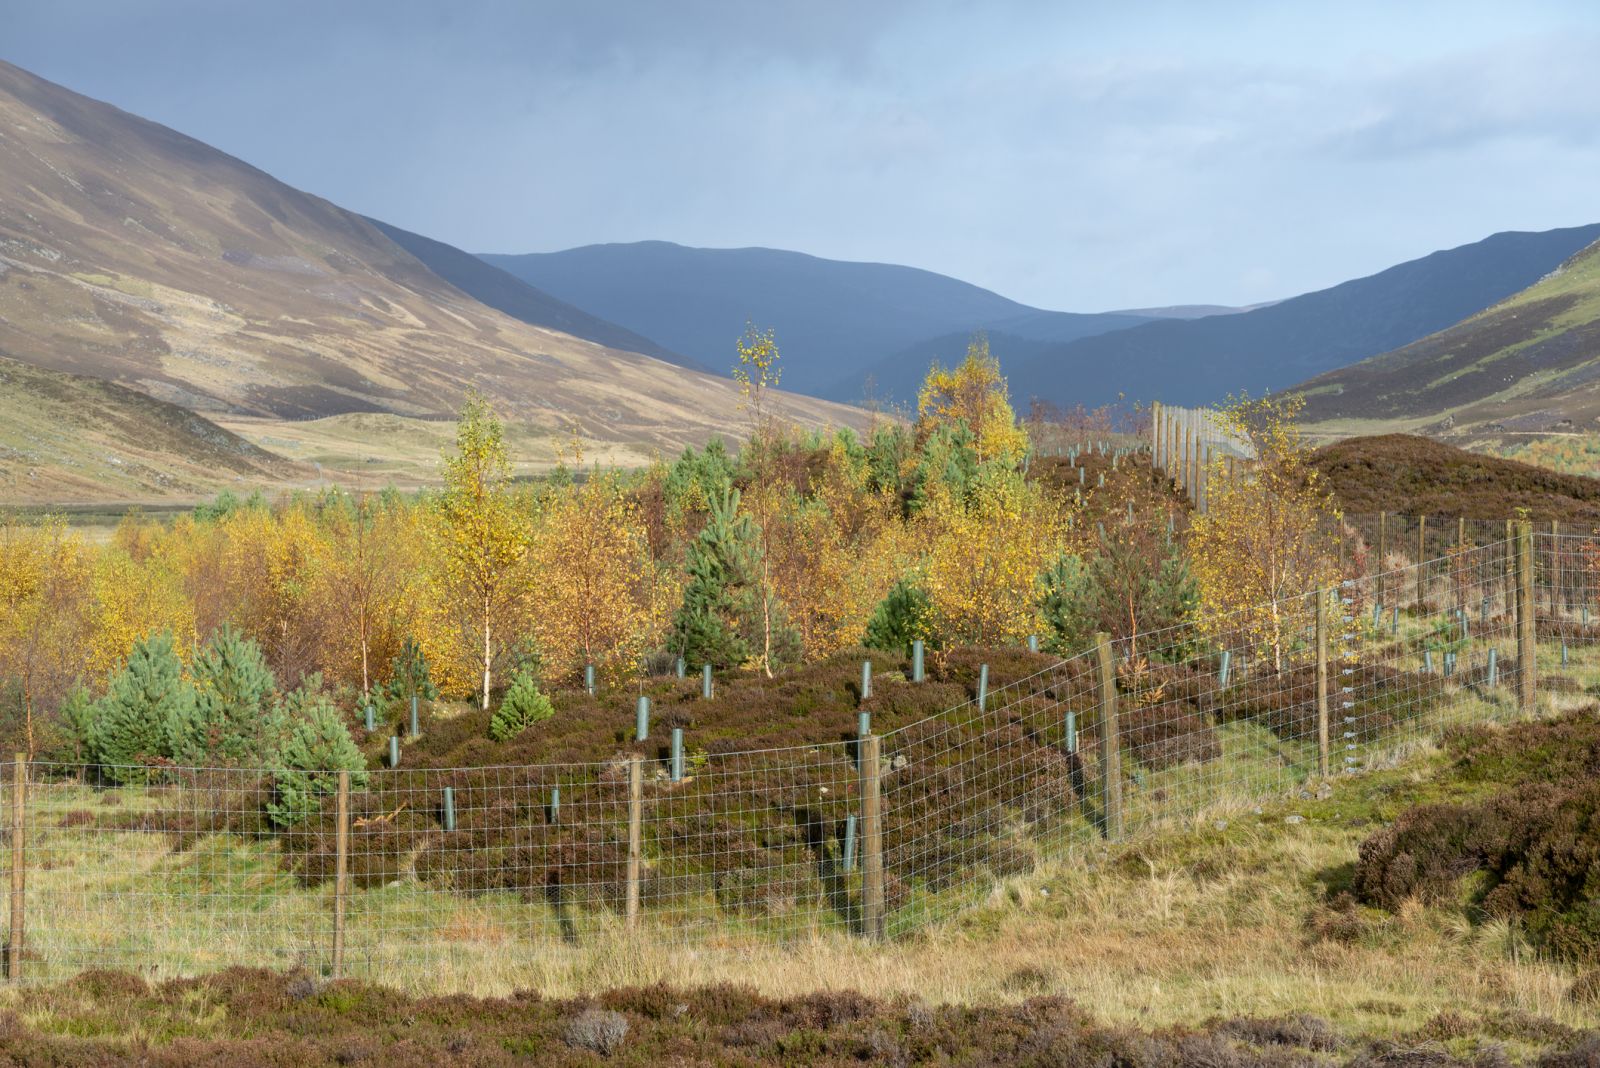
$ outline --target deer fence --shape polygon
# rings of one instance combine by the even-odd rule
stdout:
[[[624,735],[612,759],[582,764],[444,768],[396,766],[306,776],[303,819],[274,817],[283,788],[269,770],[233,767],[109,769],[17,760],[3,767],[11,905],[5,964],[12,979],[56,980],[86,968],[122,968],[169,976],[244,964],[389,978],[401,970],[483,969],[609,938],[702,946],[846,937],[893,940],[924,928],[989,895],[997,882],[1049,863],[1077,863],[1128,839],[1279,798],[1319,799],[1337,778],[1380,767],[1451,725],[1532,715],[1536,693],[1572,690],[1597,667],[1593,542],[1521,527],[1504,537],[1189,626],[1110,641],[994,687],[981,665],[963,702],[932,718],[897,719],[896,696],[925,683],[920,647],[904,675],[862,676],[863,714],[832,740],[778,749],[742,750],[731,739],[688,750],[683,728],[619,710]]]

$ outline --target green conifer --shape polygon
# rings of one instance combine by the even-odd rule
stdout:
[[[863,643],[868,648],[903,654],[909,651],[914,640],[929,638],[928,620],[931,609],[931,601],[926,592],[908,578],[897,581],[884,598],[876,607],[866,626]]]
[[[338,771],[350,771],[352,788],[364,788],[368,782],[364,758],[350,735],[344,716],[321,691],[321,677],[313,674],[302,687],[280,701],[280,714],[285,725],[285,736],[273,775],[273,794],[267,805],[269,817],[280,826],[298,825],[319,811],[324,799],[337,791]]]
[[[97,703],[89,733],[89,748],[93,759],[112,781],[127,783],[148,781],[151,767],[173,759],[172,738],[187,736],[194,718],[195,696],[192,685],[184,678],[171,632],[160,632],[136,641],[122,670],[111,678],[106,695]]]
[[[270,699],[275,687],[274,677],[258,644],[224,625],[196,658],[192,671],[196,690],[195,713],[186,736],[174,739],[175,758],[191,764],[248,764],[269,767],[279,740],[273,732]]]
[[[488,733],[492,741],[505,742],[516,737],[535,723],[551,718],[554,710],[549,698],[541,692],[533,674],[523,671],[514,676],[512,684],[491,719]]]

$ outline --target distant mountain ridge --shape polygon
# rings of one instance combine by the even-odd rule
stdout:
[[[645,337],[590,314],[532,286],[480,258],[449,245],[366,216],[367,221],[429,268],[433,273],[480,302],[528,324],[553,329],[621,351],[635,352],[698,370],[708,370],[703,364],[674,352]]]
[[[1007,368],[1013,395],[1096,405],[1124,393],[1131,399],[1197,404],[1219,401],[1230,393],[1278,390],[1418,340],[1498,302],[1533,283],[1600,236],[1600,224],[1535,233],[1508,232],[1391,267],[1376,274],[1243,313],[1180,321],[1162,320],[1061,345]]]
[[[1410,428],[1462,437],[1600,429],[1600,242],[1599,238],[1520,292],[1456,324],[1396,350],[1314,378],[1299,387],[1307,401],[1305,416],[1308,422],[1388,420]]]
[[[1053,312],[1024,305],[977,286],[930,271],[898,265],[830,260],[797,252],[764,248],[702,249],[656,241],[586,246],[552,253],[482,254],[483,259],[549,294],[715,368],[732,366],[735,342],[749,321],[775,330],[783,353],[784,387],[839,400],[860,400],[864,380],[871,374],[881,391],[906,399],[927,369],[916,346],[946,335],[995,330],[1043,340],[1067,340],[1143,322],[1143,317]]]

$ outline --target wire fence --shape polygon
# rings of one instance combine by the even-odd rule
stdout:
[[[1209,409],[1156,404],[1152,408],[1149,428],[1151,461],[1155,469],[1169,476],[1198,511],[1205,512],[1209,506],[1209,482],[1215,466],[1220,464],[1226,477],[1235,477],[1234,464],[1255,458],[1254,447],[1247,437],[1229,424],[1219,412]]]
[[[982,668],[969,702],[879,733],[781,749],[685,753],[679,732],[626,745],[604,763],[440,769],[389,767],[312,776],[313,812],[298,824],[272,822],[273,775],[247,768],[127,769],[111,787],[104,768],[22,761],[2,767],[12,911],[5,968],[12,977],[53,981],[87,968],[121,968],[174,976],[239,964],[387,977],[402,971],[444,974],[538,960],[543,950],[624,940],[709,945],[850,935],[896,938],[924,928],[989,895],[998,880],[1096,854],[1110,843],[1287,796],[1323,797],[1330,778],[1385,766],[1450,725],[1530,715],[1539,655],[1550,694],[1578,689],[1600,631],[1592,614],[1600,552],[1590,537],[1529,533],[1346,579],[1338,588],[1106,644],[990,689]],[[872,682],[886,708],[919,680],[911,674]]]

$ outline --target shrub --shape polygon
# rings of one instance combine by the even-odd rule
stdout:
[[[524,672],[517,675],[499,707],[491,718],[488,731],[489,737],[495,742],[506,742],[516,737],[534,724],[550,718],[554,715],[554,709],[549,698],[541,692],[531,674]]]
[[[627,1018],[617,1011],[595,1008],[583,1010],[567,1024],[565,1039],[568,1045],[605,1056],[609,1056],[620,1049],[628,1034],[629,1026]]]
[[[1588,961],[1600,958],[1600,784],[1587,783],[1566,786],[1532,783],[1508,789],[1481,803],[1418,806],[1403,812],[1393,825],[1368,838],[1361,846],[1353,886],[1360,899],[1392,910],[1409,897],[1440,903],[1460,893],[1463,878],[1482,874],[1466,893],[1465,905],[1490,915],[1518,919],[1532,940],[1557,957]]]
[[[173,755],[173,739],[186,736],[194,714],[195,690],[182,675],[182,666],[176,654],[172,634],[164,631],[136,641],[122,670],[111,678],[106,695],[96,703],[89,731],[89,750],[107,778],[120,783],[148,781],[150,766],[169,761]]]
[[[280,826],[295,826],[320,811],[322,799],[336,791],[338,771],[350,771],[352,788],[366,787],[365,760],[351,737],[340,712],[320,691],[319,676],[311,676],[306,683],[283,700],[280,713],[288,725],[286,735],[273,776],[273,794],[267,805],[270,818]]]

